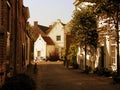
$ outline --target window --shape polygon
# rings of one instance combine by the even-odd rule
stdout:
[[[3,59],[4,59],[4,51],[5,47],[4,49],[5,45],[4,38],[4,33],[1,33],[0,31],[0,58]]]
[[[1,41],[4,37],[4,33],[0,33],[0,39]]]
[[[59,41],[61,40],[61,36],[56,36],[56,40]]]
[[[41,52],[39,51],[37,51],[37,56],[40,56]]]

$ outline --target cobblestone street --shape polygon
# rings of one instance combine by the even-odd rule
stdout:
[[[37,67],[38,69],[38,70],[36,74],[33,72],[33,68],[30,68],[27,73],[35,80],[37,88],[37,90],[90,90],[88,89],[95,90],[120,90],[120,85],[118,84],[113,84],[113,82],[111,78],[105,77],[102,76],[102,77],[94,75],[95,74],[89,74],[87,75],[82,73],[78,70],[72,69],[68,69],[64,67],[62,62],[39,62]]]

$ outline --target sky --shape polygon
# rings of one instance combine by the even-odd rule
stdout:
[[[24,6],[29,7],[30,17],[28,20],[32,26],[34,22],[34,21],[38,21],[38,24],[46,26],[48,26],[52,24],[59,19],[65,24],[69,22],[72,18],[73,12],[75,8],[73,4],[75,0],[23,0],[24,2]]]

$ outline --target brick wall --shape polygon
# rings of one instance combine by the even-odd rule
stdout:
[[[7,58],[6,60],[7,54],[7,31],[9,31],[9,24],[8,26],[9,22],[8,24],[9,20],[8,22],[9,18],[7,15],[8,15],[8,10],[9,10],[7,5],[6,0],[0,0],[0,86],[4,83],[6,74],[6,64],[7,60],[6,62]]]
[[[10,58],[11,65],[10,63],[11,67],[16,68],[16,72],[19,73],[23,72],[24,67],[25,63],[24,65],[25,59],[25,54],[24,56],[25,52],[25,48],[26,38],[25,40],[26,36],[25,37],[26,33],[25,35],[26,20],[28,20],[24,17],[23,12],[24,12],[23,9],[23,0],[18,0],[18,2],[15,1],[17,0],[10,0],[12,5],[11,9],[12,11],[11,13],[12,17],[11,17],[13,22],[10,24],[12,25],[11,28],[11,34],[10,32],[11,36],[11,41],[10,46],[11,52],[12,54],[10,56],[11,60]],[[18,4],[17,9],[16,8],[16,3]]]
[[[25,63],[24,65],[25,59],[25,51],[23,51],[27,49],[25,49],[26,37],[25,30],[26,24],[26,20],[27,20],[24,15],[23,12],[23,0],[0,0],[0,73],[4,72],[3,73],[5,74],[0,79],[0,85],[5,79],[5,75],[7,75],[5,71],[7,71],[5,70],[9,68],[6,68],[6,65],[9,65],[10,69],[11,67],[14,74],[14,72],[18,73],[22,73],[24,70]],[[8,38],[7,33],[9,33],[9,37]],[[10,50],[10,52],[6,52],[8,51]],[[6,57],[9,56],[8,58]]]

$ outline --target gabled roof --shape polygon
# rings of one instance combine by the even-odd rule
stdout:
[[[46,30],[46,34],[47,34],[51,31],[54,26],[52,25],[50,25],[48,30]]]
[[[30,33],[32,36],[34,41],[36,41],[40,34],[42,36],[46,36],[46,35],[41,29],[38,24],[35,24],[35,25],[31,27],[30,32]]]
[[[62,23],[60,19],[58,19],[54,24],[49,26],[48,30],[46,30],[46,34],[47,34],[59,23],[64,26],[67,24]]]
[[[44,39],[48,46],[49,45],[55,45],[51,38],[48,36],[42,36],[43,40]]]
[[[41,25],[38,25],[39,29],[40,28],[45,34],[46,32],[49,28],[49,27]]]

